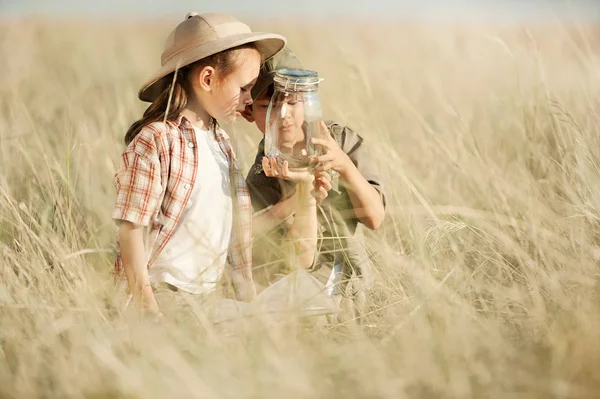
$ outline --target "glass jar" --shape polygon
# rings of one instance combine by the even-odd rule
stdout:
[[[309,166],[310,158],[320,154],[319,148],[311,143],[311,138],[321,138],[320,123],[322,119],[322,110],[318,87],[321,80],[316,72],[302,69],[280,69],[275,72],[274,79],[274,93],[269,104],[266,117],[265,152],[267,156],[276,158],[281,163],[287,161],[290,169],[303,169]]]

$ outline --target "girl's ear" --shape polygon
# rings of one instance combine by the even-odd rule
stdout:
[[[215,72],[216,72],[214,68],[210,66],[206,66],[201,69],[197,75],[198,83],[201,89],[208,92],[212,91],[213,85],[215,81]]]

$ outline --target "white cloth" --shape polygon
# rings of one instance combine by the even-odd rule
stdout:
[[[313,276],[300,268],[282,278],[278,281],[264,289],[256,298],[254,302],[258,304],[260,308],[274,319],[282,319],[294,313],[302,317],[310,317],[321,316],[338,313],[340,310],[332,299],[327,293],[327,288]]]
[[[343,257],[336,255],[335,257],[333,266],[330,275],[326,284],[325,284],[327,292],[329,296],[338,295],[342,294],[343,292],[341,285],[344,282],[345,278],[343,271]]]
[[[236,335],[239,330],[236,326],[241,322],[256,322],[256,320],[267,321],[278,324],[285,324],[287,320],[293,320],[298,318],[316,320],[325,316],[339,313],[341,310],[326,292],[326,287],[313,276],[303,270],[296,270],[265,289],[250,303],[241,302],[228,299],[223,299],[213,302],[210,307],[205,307],[209,318],[224,335]]]
[[[220,148],[212,131],[201,129],[195,127],[198,167],[196,178],[189,201],[174,234],[149,271],[150,283],[155,284],[165,282],[193,294],[204,294],[214,290],[224,271],[232,228],[232,199],[229,164],[226,156]],[[194,151],[193,143],[187,151]]]

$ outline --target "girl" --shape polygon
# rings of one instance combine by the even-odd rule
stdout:
[[[154,314],[161,314],[152,288],[164,284],[173,290],[197,294],[213,293],[227,266],[238,299],[249,301],[256,295],[251,269],[251,208],[249,194],[227,134],[217,126],[216,119],[231,124],[252,101],[250,93],[258,75],[261,61],[270,58],[283,48],[286,39],[276,34],[254,33],[244,24],[226,14],[205,14],[189,13],[169,36],[161,60],[162,67],[140,88],[139,99],[151,103],[140,120],[132,124],[125,137],[127,147],[122,156],[120,168],[116,175],[117,197],[113,218],[119,221],[118,239],[120,250],[115,263],[115,274],[120,279],[126,278],[130,298],[140,299],[142,306]],[[311,263],[316,245],[316,212],[311,195],[313,180],[302,176],[297,183],[303,186],[302,206],[309,211],[296,221],[296,235],[310,238],[302,250],[311,252]]]

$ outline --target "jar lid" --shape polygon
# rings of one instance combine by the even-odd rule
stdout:
[[[317,91],[319,82],[323,80],[320,79],[317,72],[311,70],[299,69],[279,69],[275,72],[274,81],[276,90],[287,92],[296,92]]]

